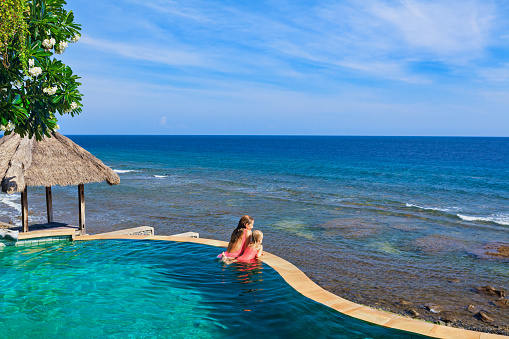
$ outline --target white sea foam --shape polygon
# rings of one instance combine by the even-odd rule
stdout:
[[[432,210],[444,212],[456,212],[460,210],[460,208],[456,207],[429,207],[421,206],[413,204],[406,203],[407,208],[408,207],[412,207],[427,210]]]
[[[153,177],[158,178],[166,178],[169,176],[165,175],[153,175]]]
[[[113,171],[120,174],[132,172],[136,172],[138,171],[132,170],[123,170],[113,169]]]
[[[21,226],[21,199],[20,194],[0,194],[0,215],[8,217],[13,225]],[[29,224],[37,223],[41,223],[45,222],[46,218],[45,212],[41,213],[36,211],[36,213],[28,216]]]
[[[470,216],[459,214],[456,215],[463,220],[468,221],[483,221],[496,223],[502,225],[509,225],[509,214],[493,214],[489,216],[485,217],[479,216]]]
[[[21,220],[19,217],[21,213],[21,209],[20,194],[0,194],[0,215],[8,217],[13,224],[17,226],[21,226]]]
[[[0,202],[14,209],[19,213],[21,213],[21,211],[20,194],[0,194]]]

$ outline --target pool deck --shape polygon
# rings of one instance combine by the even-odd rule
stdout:
[[[330,293],[319,286],[310,279],[300,270],[290,262],[265,251],[261,260],[277,271],[290,286],[303,295],[313,300],[329,307],[343,314],[377,325],[398,330],[409,332],[411,338],[412,333],[435,338],[468,339],[509,339],[509,336],[499,335],[468,330],[435,324],[407,317],[357,304]],[[115,239],[150,240],[155,240],[196,243],[218,247],[227,247],[227,242],[218,240],[178,236],[135,235],[108,233],[92,235],[77,235],[76,228],[66,225],[58,228],[46,229],[41,229],[19,234],[20,239],[29,239],[52,236],[71,236],[74,241],[81,241]]]

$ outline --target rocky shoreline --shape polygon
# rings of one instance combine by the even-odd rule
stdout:
[[[438,324],[448,326],[489,333],[509,336],[509,325],[498,321],[481,305],[469,305],[465,308],[465,312],[457,312],[449,310],[447,308],[437,304],[422,304],[401,300],[391,303],[378,302],[374,303],[363,300],[359,300],[354,296],[342,295],[347,299],[360,304],[374,308],[421,320]],[[486,294],[486,299],[492,304],[498,307],[505,308],[509,308],[509,299],[492,294],[488,292],[478,292]],[[476,288],[476,290],[483,291],[495,290],[499,292],[490,285]],[[334,289],[327,288],[330,292],[334,293]]]
[[[462,309],[448,307],[446,304],[442,305],[438,303],[420,303],[401,299],[396,301],[380,300],[373,302],[368,299],[357,294],[348,293],[349,289],[343,289],[339,290],[329,285],[323,285],[323,287],[331,292],[357,303],[421,320],[443,325],[477,331],[509,336],[509,324],[503,320],[494,315],[494,310],[502,311],[509,310],[509,301],[505,290],[488,285],[480,286],[473,286],[469,292],[477,296],[477,302],[467,305]],[[509,244],[503,243],[491,243],[486,245],[482,251],[477,252],[486,258],[497,259],[509,259]],[[455,278],[447,280],[451,284],[459,284],[461,281]]]
[[[421,270],[403,274],[392,266],[390,262],[384,263],[370,263],[364,260],[365,257],[340,256],[312,246],[307,249],[308,257],[304,258],[296,251],[290,248],[285,248],[285,253],[274,253],[284,256],[298,267],[314,281],[327,291],[356,303],[408,317],[443,325],[470,330],[509,336],[509,323],[508,319],[509,303],[509,285],[490,285],[489,276],[472,277],[467,274],[460,274],[454,277],[448,277],[439,272],[428,272]],[[479,250],[472,249],[464,254],[474,255],[480,260],[498,260],[509,261],[506,253],[509,243],[492,243],[483,245]],[[434,285],[422,289],[421,281],[430,281],[422,274],[440,274],[440,277],[433,276]],[[320,257],[321,265],[316,265],[316,262],[308,259]],[[377,274],[385,274],[376,280]]]

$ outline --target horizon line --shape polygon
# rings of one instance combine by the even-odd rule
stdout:
[[[476,136],[462,135],[458,136],[452,135],[360,135],[352,134],[336,135],[292,134],[65,134],[69,136],[160,136],[183,137],[387,137],[416,138],[509,138],[509,136]]]

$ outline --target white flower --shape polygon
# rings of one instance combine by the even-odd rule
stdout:
[[[48,49],[52,49],[56,42],[57,41],[53,38],[49,39],[44,39],[42,43],[42,45],[45,49],[50,50]]]
[[[29,63],[29,67],[33,67],[34,65],[34,59],[31,59],[27,62]]]
[[[44,39],[41,44],[45,49],[50,49],[52,48],[52,44],[51,46],[49,39]]]
[[[42,74],[42,69],[39,67],[33,67],[29,69],[29,72],[31,76],[35,76],[36,77],[41,74]]]
[[[57,89],[56,85],[55,87],[48,87],[43,89],[43,92],[49,95],[54,95],[56,93]]]
[[[55,47],[55,53],[58,54],[62,54],[68,46],[68,43],[66,41],[62,41],[56,46]]]
[[[0,130],[3,131],[12,131],[15,127],[15,125],[10,122],[8,124],[4,126],[2,125],[0,125]]]
[[[80,40],[81,36],[77,34],[69,41],[72,43],[74,43]]]
[[[67,113],[77,108],[78,106],[76,102],[73,102],[70,104],[70,108],[64,110],[63,113]]]
[[[76,109],[78,106],[76,102],[73,102],[70,104],[70,108],[68,108],[64,110],[63,109],[63,113],[67,113],[71,112],[71,111]]]
[[[12,84],[13,86],[18,88],[22,86],[22,82],[21,82],[18,80],[14,81]]]

